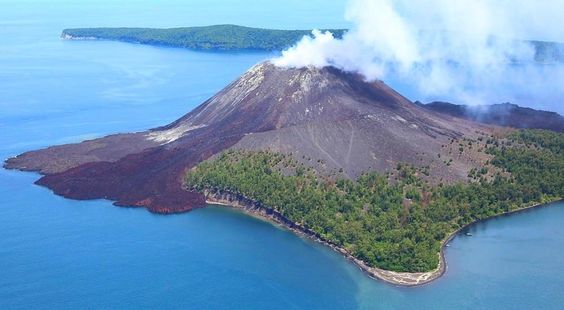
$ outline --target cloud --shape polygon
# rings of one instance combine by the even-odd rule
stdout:
[[[313,31],[313,37],[306,36],[294,46],[282,52],[281,56],[272,60],[274,64],[284,67],[333,66],[344,70],[363,74],[367,80],[384,79],[394,77],[412,85],[423,98],[448,98],[459,103],[476,104],[503,101],[551,100],[564,97],[564,71],[562,62],[541,65],[535,61],[535,49],[527,39],[564,41],[564,29],[558,12],[564,12],[564,1],[558,0],[382,0],[349,0],[344,17],[354,25],[340,40],[328,32]]]

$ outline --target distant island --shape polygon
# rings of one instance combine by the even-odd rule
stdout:
[[[311,30],[282,30],[255,28],[236,25],[213,25],[211,26],[170,28],[165,29],[153,28],[129,28],[125,27],[115,28],[84,28],[64,29],[61,34],[62,38],[70,40],[110,40],[151,45],[185,48],[196,50],[234,51],[243,50],[268,51],[280,51],[291,46],[306,35],[311,35]],[[542,63],[559,62],[564,61],[564,44],[560,43],[541,41],[528,41],[535,48],[535,60]],[[336,38],[341,38],[348,29],[322,29],[322,31],[331,31]]]
[[[212,26],[172,28],[165,29],[145,28],[80,28],[63,30],[61,37],[65,39],[74,40],[94,39],[118,41],[143,44],[187,48],[197,50],[220,50],[224,51],[243,50],[270,51],[277,51],[285,49],[298,41],[305,35],[311,35],[311,30],[279,30],[255,28],[233,25],[214,25]],[[335,37],[340,38],[346,30],[342,29],[326,29],[333,33]]]
[[[458,230],[477,221],[562,199],[564,195],[564,134],[546,130],[499,127],[457,117],[413,103],[381,81],[368,82],[360,75],[344,72],[333,67],[286,69],[265,62],[255,66],[215,95],[179,119],[165,126],[142,132],[110,135],[102,138],[28,152],[6,160],[5,168],[39,172],[44,176],[36,182],[67,198],[80,199],[109,199],[119,206],[147,208],[151,212],[163,214],[186,212],[214,203],[232,206],[280,224],[296,233],[325,244],[349,259],[371,276],[399,285],[420,285],[442,276],[446,265],[442,248]]]

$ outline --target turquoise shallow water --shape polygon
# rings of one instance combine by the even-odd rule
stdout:
[[[139,209],[116,208],[106,201],[79,202],[61,198],[34,184],[37,174],[0,170],[0,309],[153,308],[237,308],[412,309],[528,309],[533,308],[562,309],[561,294],[564,289],[564,205],[560,203],[510,216],[493,219],[470,227],[474,237],[457,236],[446,251],[449,268],[445,276],[432,284],[417,288],[400,288],[369,279],[350,263],[330,250],[262,221],[229,209],[214,207],[174,216],[158,216]],[[61,28],[84,26],[173,26],[221,23],[225,22],[282,28],[333,27],[347,26],[341,18],[342,3],[321,1],[257,2],[231,1],[159,1],[138,1],[130,5],[113,1],[81,1],[79,6],[70,1],[37,2],[19,1],[0,1],[0,159],[48,145],[72,142],[116,132],[140,130],[164,124],[187,112],[255,63],[272,56],[264,53],[200,53],[177,49],[151,47],[111,42],[66,42],[58,39]]]

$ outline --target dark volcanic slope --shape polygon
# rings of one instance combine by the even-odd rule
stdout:
[[[359,76],[330,68],[280,69],[269,63],[263,63],[254,67],[223,90],[183,117],[167,126],[140,133],[114,135],[81,143],[61,146],[26,153],[6,161],[6,168],[37,171],[45,175],[37,183],[51,189],[57,194],[76,199],[89,199],[104,198],[114,200],[117,205],[147,207],[150,211],[165,213],[186,211],[204,205],[204,196],[181,189],[184,172],[198,163],[227,148],[262,149],[292,153],[298,159],[325,173],[342,170],[344,176],[354,178],[364,171],[373,169],[385,171],[395,166],[397,162],[408,162],[420,166],[429,165],[433,181],[455,181],[464,180],[469,169],[479,165],[488,158],[470,150],[462,154],[451,155],[447,145],[451,138],[472,137],[479,131],[489,131],[488,127],[442,115],[415,105],[381,82],[367,83]],[[446,157],[454,160],[447,166],[442,162]]]
[[[471,106],[459,105],[443,102],[433,102],[426,104],[417,103],[421,106],[431,110],[437,112],[482,123],[517,128],[527,128],[546,129],[564,133],[564,117],[554,112],[543,111],[525,107],[521,107],[517,105],[508,103],[480,106]]]

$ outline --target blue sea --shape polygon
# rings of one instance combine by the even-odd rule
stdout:
[[[55,196],[47,189],[33,185],[38,174],[0,170],[0,309],[149,309],[172,308],[211,309],[563,309],[564,271],[564,203],[558,203],[517,214],[485,221],[468,228],[474,236],[458,235],[446,250],[448,269],[444,277],[428,285],[415,288],[398,287],[370,279],[345,259],[328,249],[268,223],[227,208],[211,207],[184,214],[167,216],[151,214],[142,209],[116,208],[107,201],[74,201]],[[343,15],[344,1],[258,1],[224,0],[156,1],[54,1],[0,0],[0,159],[54,144],[70,143],[118,132],[137,131],[165,124],[188,112],[254,64],[273,55],[266,53],[204,53],[178,49],[99,41],[63,41],[58,38],[62,28],[104,26],[170,27],[229,23],[275,28],[348,27]]]

